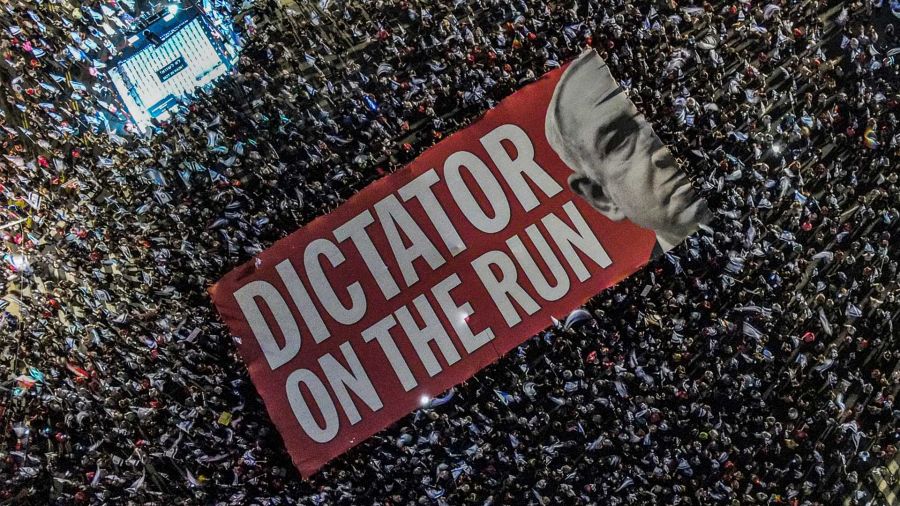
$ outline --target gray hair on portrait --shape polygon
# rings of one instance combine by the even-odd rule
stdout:
[[[591,174],[590,160],[586,160],[581,148],[583,144],[578,138],[584,134],[583,123],[594,112],[583,108],[573,111],[571,104],[599,104],[616,96],[622,91],[609,71],[607,64],[593,48],[585,51],[570,63],[560,78],[548,107],[545,122],[545,135],[551,147],[570,168],[586,175]],[[612,89],[601,86],[600,80],[605,78],[616,86]]]

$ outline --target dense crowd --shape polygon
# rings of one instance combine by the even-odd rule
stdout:
[[[128,1],[0,0],[2,117],[0,248],[5,275],[0,281],[0,390],[4,443],[0,450],[0,503],[25,504],[524,504],[807,504],[868,503],[878,498],[879,471],[896,458],[899,349],[892,324],[900,308],[896,227],[900,214],[897,45],[890,6],[879,1],[711,1],[695,5],[670,1],[370,0],[321,2],[325,9],[246,2],[233,11],[247,42],[236,72],[181,104],[171,117],[146,132],[107,130],[121,115],[102,67],[117,51],[109,33],[132,23]],[[601,294],[567,322],[534,337],[502,360],[333,462],[309,481],[299,479],[205,290],[220,276],[466,124],[510,93],[589,47],[595,46],[718,215],[714,223],[634,276]]]

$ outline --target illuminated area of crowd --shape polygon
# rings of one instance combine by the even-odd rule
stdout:
[[[104,73],[93,63],[104,51],[104,25],[115,25],[125,2],[0,0],[2,116],[0,247],[5,275],[0,280],[0,417],[4,438],[0,453],[0,502],[15,504],[603,504],[825,504],[887,502],[897,442],[898,345],[894,324],[898,311],[898,66],[891,50],[900,45],[889,2],[777,1],[745,2],[474,0],[324,1],[325,10],[248,2],[233,12],[247,44],[237,70],[215,89],[200,94],[146,134],[108,133],[95,112],[115,106],[103,99]],[[222,275],[469,122],[508,94],[591,46],[596,47],[714,209],[718,219],[668,255],[592,301],[573,325],[551,328],[472,379],[339,458],[308,482],[300,480],[251,383],[231,337],[212,307],[205,289]]]

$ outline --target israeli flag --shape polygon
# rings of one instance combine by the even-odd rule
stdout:
[[[394,68],[390,65],[386,63],[381,63],[376,71],[376,75],[380,76],[385,74],[389,74],[394,72]]]
[[[514,397],[508,393],[495,389],[494,390],[495,394],[497,395],[500,400],[504,405],[508,405],[512,402],[514,402]]]

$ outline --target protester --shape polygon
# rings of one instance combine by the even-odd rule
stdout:
[[[360,0],[286,9],[274,1],[234,6],[246,44],[236,73],[181,103],[171,118],[144,133],[113,128],[126,120],[103,70],[120,49],[110,34],[133,25],[133,2],[0,1],[3,155],[0,161],[0,188],[7,201],[0,223],[5,278],[0,279],[2,406],[6,443],[0,452],[0,500],[16,504],[506,504],[802,504],[869,503],[878,492],[876,471],[896,459],[900,351],[892,327],[899,308],[896,226],[900,216],[897,35],[886,1],[709,2],[693,7],[676,2]],[[206,289],[224,274],[468,123],[512,92],[590,47],[595,47],[714,210],[717,219],[686,242],[473,378],[338,459],[309,481],[300,481],[251,384],[231,337],[211,307]]]

